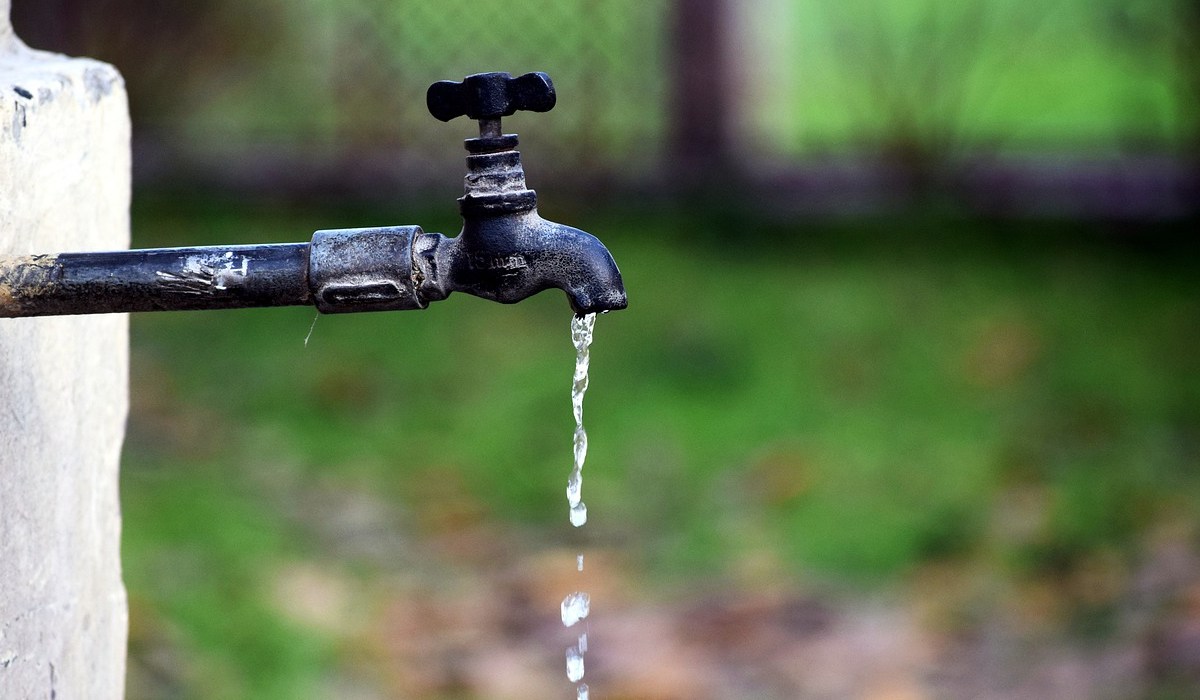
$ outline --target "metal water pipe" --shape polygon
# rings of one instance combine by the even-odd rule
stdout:
[[[544,112],[554,107],[557,95],[548,74],[532,72],[515,78],[506,72],[473,74],[460,82],[443,81],[431,85],[426,96],[430,114],[444,122],[463,115],[479,121],[479,137],[465,140],[468,153],[464,195],[458,200],[464,225],[458,236],[449,238],[414,225],[317,231],[308,243],[168,248],[121,251],[0,256],[0,317],[17,317],[147,311],[313,305],[323,313],[421,309],[458,291],[503,303],[515,303],[550,287],[564,290],[573,311],[578,315],[626,308],[627,301],[620,272],[609,252],[596,237],[577,229],[542,219],[537,212],[537,195],[526,184],[516,134],[503,134],[500,119],[521,110]]]

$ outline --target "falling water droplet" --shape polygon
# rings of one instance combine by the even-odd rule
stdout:
[[[575,647],[571,647],[566,652],[566,669],[568,679],[573,682],[577,682],[584,677],[584,662],[583,657]]]
[[[589,700],[589,689],[587,684],[580,683],[577,687],[577,700]]]
[[[581,654],[585,654],[587,652],[588,642],[588,637],[586,632],[580,635],[578,641],[578,648]]]
[[[570,521],[573,526],[579,527],[586,523],[587,519],[587,509],[586,504],[579,502],[570,509]]]
[[[584,555],[580,553],[577,557],[577,571],[582,572],[584,567]]]
[[[561,615],[564,626],[570,627],[588,616],[590,609],[590,598],[588,594],[583,592],[576,592],[568,595],[564,598],[561,604]]]

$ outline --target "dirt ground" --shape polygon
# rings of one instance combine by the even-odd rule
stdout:
[[[729,578],[676,585],[650,581],[617,550],[585,550],[585,572],[576,572],[576,552],[568,549],[530,549],[516,533],[470,517],[470,509],[442,509],[419,542],[397,534],[389,506],[365,495],[315,494],[298,508],[317,515],[333,558],[282,563],[265,585],[281,616],[335,639],[339,662],[310,696],[356,700],[395,698],[574,698],[564,671],[564,650],[587,631],[586,678],[593,699],[630,700],[780,699],[787,698],[895,700],[974,698],[990,700],[1194,697],[1200,675],[1200,560],[1178,533],[1163,533],[1145,546],[1146,558],[1132,571],[1102,565],[1068,580],[1002,587],[988,571],[960,563],[927,567],[890,592],[863,593],[827,584],[804,584],[783,573],[767,552],[750,553]],[[162,629],[135,624],[130,667],[130,698],[177,696],[192,672]],[[591,616],[569,631],[559,621],[558,602],[573,589],[591,593]]]

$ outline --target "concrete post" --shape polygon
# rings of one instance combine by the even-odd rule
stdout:
[[[114,700],[123,697],[128,608],[120,573],[119,544],[118,461],[127,410],[128,335],[125,315],[0,320],[0,699],[63,698]],[[130,181],[129,117],[123,82],[116,69],[102,63],[31,50],[14,37],[9,21],[10,0],[0,0],[0,254],[128,248]]]

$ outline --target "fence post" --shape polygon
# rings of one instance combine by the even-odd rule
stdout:
[[[119,543],[118,462],[128,404],[128,335],[125,315],[0,320],[0,698],[81,698],[113,700],[123,697],[127,630],[127,606],[120,570]],[[13,33],[9,20],[10,0],[0,0],[0,254],[126,248],[129,234],[130,158],[128,107],[122,77],[108,64],[28,49]]]
[[[730,167],[734,162],[733,154],[732,73],[728,30],[729,8],[724,0],[673,0],[670,30],[671,52],[671,99],[668,119],[670,131],[670,168],[677,184],[687,189],[720,183],[731,174]]]

